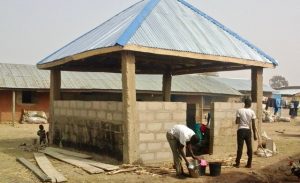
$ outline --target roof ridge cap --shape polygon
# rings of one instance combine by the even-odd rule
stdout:
[[[130,39],[141,25],[146,18],[156,6],[160,1],[161,0],[149,0],[149,1],[144,7],[141,11],[132,22],[126,29],[123,33],[118,39],[116,42],[116,45],[125,46],[128,42]]]

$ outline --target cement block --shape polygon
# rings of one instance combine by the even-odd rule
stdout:
[[[101,108],[100,103],[97,101],[93,101],[91,102],[92,104],[92,109],[96,110],[100,110]]]
[[[147,105],[147,110],[155,111],[159,110],[160,112],[163,108],[163,103],[161,102],[148,102],[146,103]]]
[[[62,116],[66,116],[67,114],[66,115],[67,111],[65,108],[62,108],[60,111],[60,115]]]
[[[155,139],[158,141],[167,141],[166,137],[166,133],[165,132],[163,133],[156,133],[155,135]]]
[[[103,110],[107,110],[108,102],[102,101],[104,102],[100,102],[101,109]]]
[[[76,101],[76,108],[79,109],[83,109],[84,107],[84,102],[82,101]]]
[[[143,113],[139,113],[138,116],[138,121],[145,122],[155,121],[154,120],[154,113],[150,112],[141,112]]]
[[[117,103],[115,102],[109,102],[108,105],[108,110],[112,111],[116,111],[117,109]]]
[[[118,102],[117,105],[117,110],[120,112],[124,111],[123,110],[123,103],[122,102]]]
[[[140,158],[144,161],[154,160],[155,156],[155,154],[153,153],[142,153],[144,154],[140,154]]]
[[[93,119],[95,119],[97,116],[97,112],[93,110],[88,110],[88,118]]]
[[[92,102],[88,101],[84,102],[84,108],[87,109],[91,109],[92,105]]]
[[[155,137],[154,138],[154,133],[140,133],[139,135],[139,139],[141,142],[146,141],[153,141]]]
[[[71,109],[67,109],[67,116],[71,116],[69,117],[73,116],[73,110]]]
[[[113,119],[113,114],[109,112],[108,112],[106,116],[107,118],[107,120],[112,121]]]
[[[167,122],[165,123],[164,124],[164,129],[165,131],[169,130],[176,124],[178,123],[171,122]]]
[[[146,129],[146,123],[139,123],[139,131],[145,131]]]
[[[77,109],[73,109],[73,116],[78,117],[82,116],[80,114],[80,112],[82,110]]]
[[[107,119],[106,116],[106,112],[102,111],[97,111],[97,118],[103,120]]]
[[[187,107],[186,103],[180,102],[176,102],[177,104],[177,109],[184,111],[188,110],[187,109]]]
[[[170,147],[169,142],[165,142],[163,145],[163,149],[170,149],[171,151]]]
[[[137,102],[137,111],[146,111],[147,107],[147,103],[145,102]]]
[[[217,120],[221,120],[225,118],[226,118],[226,112],[224,111],[220,112],[215,112],[214,115],[214,119]]]
[[[176,103],[172,102],[166,102],[162,103],[164,104],[164,109],[169,111],[173,111],[177,109],[177,107],[178,107]]]
[[[171,118],[171,116],[169,112],[157,112],[155,115],[155,119],[158,120],[170,120]]]
[[[54,114],[55,116],[59,116],[60,115],[60,111],[59,108],[54,108]]]
[[[76,107],[76,101],[70,101],[70,108],[75,109]]]
[[[162,159],[171,159],[169,160],[173,159],[173,156],[171,152],[169,151],[167,152],[157,152],[156,154],[156,158],[157,160]]]
[[[139,151],[141,152],[145,152],[147,149],[147,144],[145,143],[140,143],[139,146]]]
[[[156,132],[161,131],[162,127],[162,123],[147,123],[147,130],[146,128],[147,131]]]
[[[88,113],[87,110],[81,109],[80,112],[80,117],[82,118],[86,118]]]
[[[163,143],[159,143],[155,142],[156,143],[148,143],[148,148],[147,146],[148,151],[153,152],[153,151],[157,151],[157,150],[161,149],[161,148],[163,145]]]
[[[122,121],[123,119],[123,114],[119,112],[114,112],[113,115],[113,120],[116,121]]]
[[[173,112],[172,115],[172,121],[177,122],[186,121],[186,112]]]

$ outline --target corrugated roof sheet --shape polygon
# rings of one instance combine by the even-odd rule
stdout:
[[[0,88],[29,89],[49,89],[50,83],[50,71],[37,69],[36,67],[31,65],[5,64],[0,64]],[[121,74],[111,73],[78,72],[72,72],[62,71],[62,89],[80,89],[87,90],[91,89],[112,90],[122,90],[122,85]],[[172,92],[197,93],[217,94],[238,95],[242,95],[238,91],[210,77],[202,75],[184,75],[180,76],[174,76],[172,80]],[[162,91],[162,75],[136,75],[136,89],[143,91]]]
[[[243,79],[226,78],[221,78],[219,77],[209,76],[212,77],[216,80],[225,84],[235,89],[235,90],[242,91],[251,91],[251,80]],[[268,92],[273,92],[274,90],[269,86],[265,84],[263,84],[263,91]]]
[[[281,90],[276,90],[272,93],[283,95],[292,96],[300,93],[300,89],[283,89]]]
[[[253,45],[226,27],[193,6],[182,0],[144,0],[130,7],[94,29],[64,47],[37,64],[44,64],[59,59],[89,50],[117,45],[125,46],[126,45],[137,45],[156,48],[213,55],[238,58],[263,62],[277,64],[275,60]]]

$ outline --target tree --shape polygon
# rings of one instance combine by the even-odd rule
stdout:
[[[276,75],[272,77],[269,81],[270,86],[274,89],[277,89],[283,87],[287,87],[289,84],[287,80],[286,81],[285,77],[278,75]]]

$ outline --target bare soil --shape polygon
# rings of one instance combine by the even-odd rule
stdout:
[[[177,179],[174,174],[160,175],[138,175],[135,173],[125,173],[113,175],[99,174],[95,175],[91,175],[80,169],[68,164],[59,161],[49,157],[50,160],[58,171],[62,172],[68,180],[68,182],[75,183],[112,182],[199,182],[228,182],[228,183],[243,182],[300,182],[296,176],[292,175],[288,165],[290,160],[300,160],[300,119],[295,119],[291,122],[264,123],[261,128],[267,132],[268,136],[273,139],[277,146],[279,153],[273,157],[265,158],[254,155],[253,162],[253,167],[250,169],[244,168],[242,163],[241,168],[227,167],[223,167],[221,171],[221,175],[216,177],[212,177],[207,174],[198,178]],[[33,142],[37,137],[36,133],[38,129],[38,125],[28,124],[19,124],[14,127],[8,124],[2,124],[0,127],[0,183],[31,183],[40,182],[38,178],[22,165],[16,161],[16,157],[25,157],[34,163],[33,151],[25,151],[21,144],[26,143],[26,147],[30,147]],[[107,157],[92,155],[103,162],[114,164],[119,164],[116,160]],[[233,164],[235,154],[231,156]],[[244,152],[243,159],[246,160],[246,155]],[[228,160],[228,157],[223,158]],[[279,133],[275,131],[284,132]],[[26,150],[32,150],[30,148]]]

